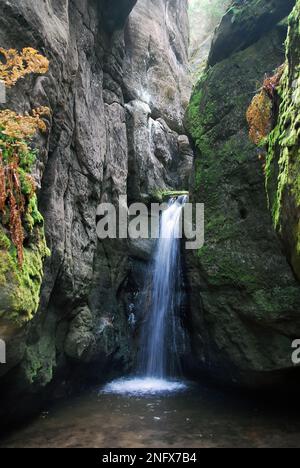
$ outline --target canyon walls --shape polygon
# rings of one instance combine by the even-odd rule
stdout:
[[[289,20],[290,26],[287,41],[287,58],[282,78],[278,89],[279,97],[279,107],[276,117],[276,125],[269,139],[269,145],[266,163],[266,183],[270,208],[272,215],[274,226],[280,237],[287,257],[299,281],[300,279],[300,170],[299,147],[299,106],[300,100],[299,87],[300,83],[299,79],[300,41],[299,33],[300,11],[300,5],[299,0]]]
[[[52,113],[47,119],[48,132],[33,141],[38,153],[34,176],[38,189],[39,208],[44,218],[46,238],[50,254],[45,263],[38,310],[20,326],[4,311],[0,320],[0,330],[7,343],[7,364],[0,367],[1,400],[13,401],[12,405],[1,405],[0,414],[19,411],[18,399],[21,394],[24,409],[24,395],[37,393],[54,381],[63,389],[71,378],[80,384],[83,377],[107,378],[111,373],[131,369],[134,356],[134,330],[130,321],[142,284],[143,274],[151,253],[152,244],[126,241],[98,241],[96,233],[96,211],[100,202],[117,202],[120,195],[127,195],[130,201],[148,200],[158,192],[167,188],[187,188],[189,171],[192,164],[192,153],[183,126],[184,107],[188,102],[190,87],[187,70],[188,26],[186,1],[178,0],[124,0],[120,1],[94,0],[49,0],[42,2],[31,0],[6,2],[1,2],[0,39],[1,47],[20,49],[32,46],[50,60],[49,72],[44,76],[28,76],[7,93],[7,104],[0,106],[24,113],[34,107],[48,106]],[[0,301],[4,298],[10,286],[7,277],[0,287]],[[1,244],[0,255],[4,258],[6,246]]]
[[[293,375],[295,370],[291,359],[293,337],[300,335],[300,286],[295,277],[273,225],[265,185],[265,169],[259,155],[261,151],[250,142],[246,113],[250,102],[266,76],[271,76],[285,60],[284,42],[287,34],[286,21],[278,22],[293,7],[286,2],[234,2],[231,11],[226,14],[216,32],[209,60],[211,66],[204,72],[194,90],[185,121],[197,148],[191,197],[193,201],[205,203],[205,247],[188,255],[188,272],[191,288],[191,320],[190,327],[197,372],[205,370],[213,377],[227,383],[255,387],[265,384],[272,385],[280,383],[287,385],[289,375]],[[290,38],[297,28],[291,20]],[[291,58],[296,53],[289,48],[287,55]],[[263,17],[268,27],[260,28]],[[243,42],[239,40],[238,30],[243,34]],[[291,229],[291,223],[285,229]]]

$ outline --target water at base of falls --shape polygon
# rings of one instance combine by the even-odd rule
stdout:
[[[180,363],[179,350],[183,350],[185,343],[185,335],[181,324],[180,311],[182,287],[181,288],[182,275],[180,253],[180,225],[182,209],[187,200],[186,196],[170,199],[168,209],[162,213],[160,225],[160,236],[158,241],[149,282],[150,287],[146,294],[147,300],[143,307],[146,311],[142,326],[140,351],[138,358],[138,376],[134,378],[125,378],[114,381],[105,386],[101,392],[128,395],[149,395],[174,393],[186,389],[188,385],[173,378],[178,375],[180,370]]]
[[[102,392],[107,394],[111,393],[114,394],[138,396],[150,395],[163,394],[168,394],[177,392],[185,390],[188,386],[184,383],[179,381],[173,381],[169,380],[159,379],[148,377],[141,378],[135,377],[137,378],[124,378],[116,380],[108,384],[103,388]]]

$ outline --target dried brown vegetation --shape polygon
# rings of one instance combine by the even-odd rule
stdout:
[[[0,47],[0,53],[2,56],[2,60],[0,60],[0,79],[4,82],[7,87],[11,87],[15,85],[19,79],[23,78],[27,75],[32,73],[43,74],[47,73],[49,66],[49,62],[47,58],[40,54],[34,48],[24,48],[21,53],[14,49],[7,50]]]
[[[23,264],[23,246],[25,237],[24,226],[26,218],[32,220],[26,224],[32,225],[41,218],[37,208],[32,206],[36,199],[35,190],[35,185],[30,173],[36,157],[35,151],[30,148],[30,141],[38,131],[44,132],[48,129],[43,117],[48,116],[51,111],[46,107],[41,107],[33,110],[30,114],[21,115],[9,109],[0,111],[0,220],[2,225],[10,234],[11,241],[16,248],[19,265]],[[20,55],[13,49],[6,51],[0,47],[0,52],[6,59],[5,63],[0,63],[0,79],[9,87],[14,85],[18,79],[22,78],[29,73],[44,73],[48,70],[49,61],[32,48],[23,49]]]

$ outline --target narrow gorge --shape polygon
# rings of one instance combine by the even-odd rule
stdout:
[[[300,411],[276,410],[276,406],[300,390],[300,191],[299,124],[300,0],[0,0],[0,418],[2,422],[0,446],[137,447],[300,446]],[[112,206],[132,220],[129,205],[148,208],[164,203],[166,208],[156,218],[159,237],[128,235],[100,238],[98,222],[104,217],[98,206]],[[181,236],[180,223],[190,205],[204,208],[204,245],[195,249],[185,249],[187,236]],[[194,235],[201,237],[201,228],[193,218]],[[154,217],[146,214],[143,219],[153,224]],[[233,422],[233,433],[226,429]]]

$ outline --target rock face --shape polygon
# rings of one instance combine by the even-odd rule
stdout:
[[[270,138],[269,152],[267,158],[266,180],[270,206],[275,227],[281,237],[286,253],[295,273],[300,281],[300,179],[299,132],[300,77],[298,64],[300,60],[300,38],[299,34],[300,14],[300,2],[298,1],[290,18],[287,45],[287,64],[279,92],[281,101],[277,124]]]
[[[129,199],[136,201],[162,188],[185,188],[192,161],[192,153],[183,129],[184,105],[188,100],[189,83],[186,77],[188,36],[187,25],[187,2],[180,0],[140,0],[127,20],[136,0],[84,0],[36,2],[32,0],[1,2],[0,41],[2,47],[19,49],[30,46],[42,52],[50,60],[50,72],[44,77],[25,78],[9,94],[6,106],[22,112],[45,104],[52,109],[48,136],[36,142],[39,154],[35,177],[39,190],[39,207],[44,216],[47,242],[51,255],[45,264],[39,311],[27,325],[4,335],[8,345],[7,365],[0,367],[2,402],[10,397],[15,405],[19,395],[40,391],[57,376],[63,383],[72,372],[79,378],[84,371],[98,377],[108,377],[111,365],[125,369],[130,367],[134,356],[133,331],[128,321],[142,284],[143,271],[151,253],[151,246],[117,241],[98,241],[96,233],[96,212],[99,202],[116,201],[120,195],[128,195]],[[178,167],[182,167],[181,175],[173,179]],[[1,417],[9,406],[3,404],[0,411]]]
[[[188,27],[187,0],[163,0],[138,2],[130,17],[125,32],[125,45],[128,52],[125,58],[125,69],[124,82],[126,99],[129,152],[129,163],[128,196],[133,200],[142,199],[156,190],[174,187],[178,189],[187,189],[188,177],[192,165],[193,151],[182,151],[181,139],[184,133],[183,122],[184,112],[189,100],[191,89],[188,73],[188,42],[189,32]],[[180,164],[181,171],[177,171]]]
[[[215,34],[208,61],[210,66],[212,66],[226,58],[233,53],[243,50],[260,39],[264,35],[273,28],[274,25],[290,13],[295,3],[295,0],[259,0],[255,1],[239,0],[234,0],[230,8],[226,13],[223,18],[220,25]]]
[[[279,383],[293,367],[291,359],[293,337],[300,335],[300,286],[294,276],[272,224],[265,190],[263,166],[258,157],[258,152],[249,139],[246,112],[253,96],[257,82],[262,82],[266,74],[272,74],[275,69],[284,62],[284,50],[282,45],[286,36],[286,26],[277,25],[252,45],[218,63],[204,74],[195,88],[187,114],[187,124],[196,146],[197,154],[194,170],[194,182],[191,190],[193,201],[205,203],[206,228],[205,233],[205,245],[201,250],[188,254],[188,272],[191,288],[191,325],[192,343],[198,369],[207,370],[213,377],[228,383],[250,386]],[[246,2],[253,5],[261,2]]]

